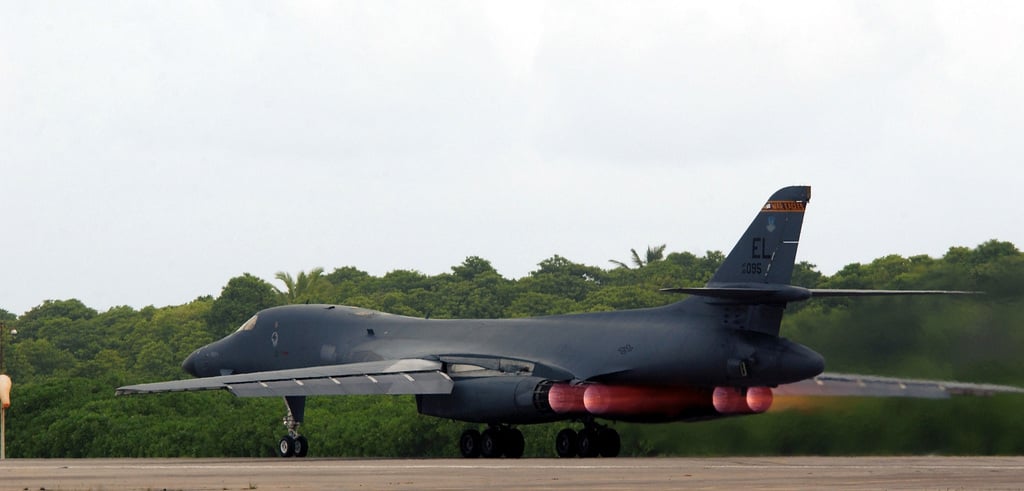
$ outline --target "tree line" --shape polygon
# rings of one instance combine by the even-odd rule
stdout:
[[[724,259],[722,252],[664,254],[664,245],[648,249],[645,258],[633,251],[633,265],[613,260],[611,269],[577,263],[557,255],[541,261],[527,277],[506,279],[486,259],[471,256],[441,275],[399,269],[377,277],[350,266],[276,275],[273,283],[246,273],[229,279],[218,296],[202,296],[184,305],[136,309],[122,305],[100,313],[75,299],[48,300],[19,317],[0,309],[0,319],[19,333],[5,342],[6,368],[15,383],[8,418],[8,455],[12,457],[272,456],[285,406],[279,399],[239,399],[225,392],[113,397],[114,387],[184,377],[179,364],[192,350],[230,333],[259,309],[290,303],[323,303],[352,305],[405,315],[436,318],[500,318],[652,307],[682,299],[658,292],[659,288],[704,285]],[[1024,256],[1013,244],[993,240],[973,248],[953,247],[942,257],[889,255],[865,264],[850,264],[829,277],[810,263],[797,264],[793,284],[814,288],[946,289],[986,291],[986,295],[968,298],[872,298],[816,300],[790,305],[781,334],[823,353],[832,371],[1024,385],[1024,359],[1018,355],[1024,336]],[[625,455],[888,454],[922,453],[1017,454],[1024,452],[1024,429],[1017,422],[1024,408],[1022,395],[931,401],[887,399],[822,399],[791,402],[764,415],[691,424],[619,425]],[[310,397],[303,431],[314,441],[313,452],[322,456],[457,456],[454,443],[465,424],[417,415],[411,396]],[[560,424],[523,427],[528,443],[526,455],[547,456]]]

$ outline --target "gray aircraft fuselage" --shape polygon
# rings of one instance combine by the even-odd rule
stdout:
[[[824,358],[808,348],[775,335],[744,329],[742,324],[722,330],[721,323],[738,321],[723,318],[723,307],[703,298],[696,297],[661,307],[643,309],[516,319],[474,320],[417,319],[359,308],[327,305],[292,305],[267,309],[257,314],[255,323],[196,351],[182,364],[186,372],[202,377],[384,360],[420,358],[491,369],[491,373],[564,381],[579,380],[609,384],[670,387],[773,386],[810,378],[824,371]],[[539,419],[552,420],[549,414]]]

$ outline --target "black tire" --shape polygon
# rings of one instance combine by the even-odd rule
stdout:
[[[606,428],[599,431],[600,448],[599,452],[601,456],[610,458],[619,456],[621,448],[621,442],[620,437],[616,430],[610,428]]]
[[[502,441],[502,435],[500,431],[494,428],[489,428],[482,433],[480,439],[480,455],[485,458],[500,458],[503,452]]]
[[[525,449],[525,440],[521,431],[514,428],[502,431],[504,454],[506,458],[521,458]]]
[[[599,434],[594,430],[586,428],[578,432],[578,453],[580,457],[587,458],[595,457],[599,455],[600,445],[600,441]]]
[[[295,438],[294,455],[296,457],[306,457],[308,450],[308,440],[303,436],[299,436]]]
[[[475,429],[470,429],[464,431],[460,437],[459,444],[459,449],[462,456],[466,458],[475,458],[480,456],[480,441],[481,439],[479,431]]]
[[[280,439],[278,448],[278,452],[279,456],[285,458],[294,456],[295,448],[295,440],[290,436],[285,436]]]
[[[555,444],[556,453],[559,457],[564,458],[575,457],[578,451],[577,440],[577,432],[569,428],[567,428],[562,430],[557,434]]]

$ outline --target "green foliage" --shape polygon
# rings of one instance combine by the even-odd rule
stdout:
[[[258,311],[281,303],[279,294],[275,288],[265,281],[246,272],[243,276],[232,278],[224,288],[220,296],[214,301],[206,320],[210,331],[216,339],[227,335]]]
[[[0,308],[0,321],[6,322],[7,321],[12,321],[17,320],[17,316],[14,314],[4,309]]]
[[[218,297],[201,297],[185,305],[157,308],[114,307],[100,314],[77,300],[49,300],[18,318],[0,309],[0,319],[20,333],[5,346],[6,366],[15,383],[12,408],[8,411],[8,453],[13,457],[273,456],[284,408],[279,399],[240,399],[223,392],[113,397],[116,386],[182,377],[179,364],[194,349],[226,335],[260,309],[287,302],[339,303],[408,315],[441,318],[518,317],[656,306],[681,299],[658,292],[659,288],[706,284],[725,256],[713,250],[701,257],[687,252],[665,253],[660,247],[649,250],[642,267],[603,269],[573,262],[557,255],[540,262],[537,269],[522,279],[505,279],[483,257],[469,257],[446,273],[432,276],[401,269],[377,277],[352,267],[277,275],[285,291],[249,274],[230,279]],[[1024,359],[1017,354],[1024,341],[1024,297],[1024,256],[1013,244],[991,240],[975,248],[953,247],[941,258],[886,256],[865,264],[851,264],[829,277],[805,261],[796,265],[792,283],[811,288],[884,288],[985,290],[987,295],[967,297],[870,298],[817,300],[789,306],[782,334],[826,355],[829,370],[1024,385]],[[695,424],[619,425],[625,455],[961,454],[1018,454],[1024,452],[1024,429],[1016,422],[1024,407],[1023,397],[1002,396],[931,401],[884,399],[818,400],[762,415]],[[313,456],[457,456],[456,437],[469,425],[417,415],[413,397],[315,397],[309,399],[303,431],[311,438]],[[528,456],[550,456],[555,433],[566,424],[524,426]]]
[[[541,293],[564,296],[577,302],[581,301],[590,293],[599,289],[606,272],[598,268],[574,263],[563,257],[556,255],[538,263],[539,269],[530,273],[528,277],[521,280],[520,284],[525,288]]]
[[[657,246],[648,246],[645,257],[641,258],[636,249],[631,249],[631,260],[633,265],[638,268],[642,268],[657,261],[664,259],[664,252],[666,248],[665,244]],[[628,264],[624,262],[616,260],[608,260],[619,268],[630,269]]]
[[[274,277],[281,281],[285,286],[287,290],[282,291],[275,288],[282,302],[288,304],[301,303],[308,301],[317,297],[321,287],[326,281],[323,277],[323,268],[315,268],[308,273],[300,271],[294,279],[288,272],[277,272]]]

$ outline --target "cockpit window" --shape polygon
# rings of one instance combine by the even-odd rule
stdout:
[[[249,331],[253,329],[256,326],[258,315],[254,315],[237,329],[236,332]]]

